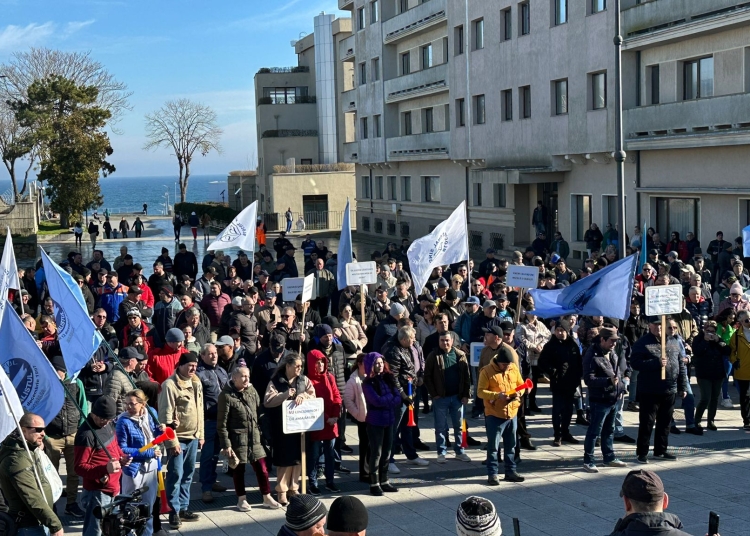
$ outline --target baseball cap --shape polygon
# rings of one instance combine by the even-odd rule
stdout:
[[[657,316],[650,316],[648,317],[647,318],[647,322],[650,324],[661,324],[661,317]]]
[[[665,492],[663,482],[657,474],[651,471],[641,469],[628,472],[624,481],[620,492],[620,496],[636,501],[647,504],[652,504],[663,500]]]
[[[239,307],[243,305],[241,296],[235,296],[232,300],[232,304],[233,306],[237,306]]]
[[[498,336],[498,337],[502,337],[503,335],[503,331],[501,327],[497,325],[494,325],[488,328],[482,328],[482,331],[486,333],[492,333]]]
[[[514,327],[512,322],[508,321],[505,321],[500,324],[501,330],[502,328],[503,333],[511,333],[514,331]]]
[[[478,297],[476,296],[471,296],[467,298],[465,303],[468,304],[480,305],[480,301]]]
[[[216,342],[213,344],[217,347],[222,346],[233,346],[234,344],[233,339],[230,337],[226,335],[223,336],[218,338]]]
[[[273,298],[277,296],[276,292],[272,290],[269,290],[265,292],[265,298],[268,299]]]
[[[485,301],[482,306],[484,310],[485,309],[491,307],[497,307],[497,305],[494,301],[490,300],[485,300]]]
[[[132,359],[138,359],[139,353],[136,348],[129,346],[120,349],[119,352],[118,357],[120,361],[126,361]]]
[[[620,338],[615,329],[611,328],[602,328],[599,333],[601,335],[602,339],[618,339]]]

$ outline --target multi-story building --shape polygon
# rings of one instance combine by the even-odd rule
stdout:
[[[344,114],[355,117],[355,139],[345,145],[345,159],[356,164],[359,232],[414,238],[424,235],[462,201],[467,200],[471,249],[528,244],[533,239],[532,212],[540,199],[550,210],[550,226],[570,241],[574,260],[586,255],[582,236],[593,221],[601,227],[616,223],[616,167],[613,159],[616,93],[613,0],[339,0],[339,8],[352,10],[353,35],[341,42],[340,60],[355,66],[355,86],[343,93]],[[750,132],[750,4],[723,0],[622,0],[623,69],[622,86],[626,159],[625,165],[627,232],[645,221],[668,239],[670,231],[694,232],[705,246],[719,229],[732,236],[750,220],[750,187],[743,164]]]

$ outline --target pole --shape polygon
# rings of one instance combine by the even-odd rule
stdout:
[[[307,472],[306,463],[306,456],[305,433],[303,432],[299,435],[301,435],[301,491],[303,495],[306,494],[306,470]]]
[[[41,481],[35,461],[28,446],[26,439],[24,438],[22,429],[20,425],[20,422],[8,400],[7,396],[4,396],[5,403],[13,418],[17,426],[18,431],[20,435],[21,441],[28,456],[31,462],[36,482],[46,502],[46,496]],[[51,508],[54,505],[50,504]]]
[[[72,395],[62,379],[60,382],[63,387],[65,391],[67,396],[71,399],[81,415],[82,415],[87,425],[88,425],[87,417],[84,413],[81,407],[79,406],[77,401]],[[101,439],[92,427],[92,431],[95,439],[99,446],[104,452],[106,454],[110,461],[115,461],[114,459],[106,448]]]
[[[114,356],[113,362],[114,366],[118,367],[125,375],[131,384],[134,390],[139,388],[135,382],[132,377],[124,368],[120,362],[118,357],[105,339],[103,342],[106,346],[108,350],[108,357],[110,354]],[[147,409],[156,423],[159,424],[159,419],[155,409],[147,404]]]
[[[305,319],[307,311],[308,306],[308,302],[304,302],[303,307],[303,311],[302,318],[300,324],[300,330],[301,334],[300,338],[299,351],[300,358],[304,361],[304,358],[302,352],[302,346],[303,342],[302,340],[302,336],[305,332]],[[303,455],[304,457],[304,452]]]
[[[468,291],[468,296],[472,295],[471,285],[471,281],[470,250],[470,245],[468,233],[468,209],[465,205],[465,217],[467,233],[466,232],[467,255],[467,264],[466,262],[467,269]],[[480,300],[480,308],[481,306],[481,298]],[[467,197],[467,204],[468,202],[468,195]]]
[[[520,316],[522,297],[525,289],[521,287],[522,288],[519,288],[518,296],[516,313],[515,318],[515,324],[519,324],[518,323],[520,319]]]
[[[366,285],[365,284],[361,284],[361,324],[364,331],[366,329],[365,314],[365,289]]]
[[[623,147],[622,110],[622,47],[623,39],[621,35],[620,14],[620,0],[614,0],[615,20],[615,28],[616,34],[614,39],[615,51],[615,83],[616,87],[615,94],[615,148],[614,157],[616,162],[617,182],[617,193],[618,215],[617,222],[618,228],[618,257],[623,260],[626,255],[626,235],[624,163],[627,155]]]
[[[663,359],[666,354],[666,316],[662,314],[661,319],[661,355]],[[664,380],[665,378],[665,367],[666,366],[662,365],[661,370],[661,379]]]

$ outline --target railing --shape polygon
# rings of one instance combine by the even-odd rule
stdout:
[[[355,165],[351,163],[336,163],[332,164],[293,165],[295,166],[277,165],[273,165],[273,172],[281,174],[298,174],[309,173],[332,172],[349,172],[355,170]]]
[[[258,100],[258,105],[290,104],[309,104],[317,102],[315,94],[311,96],[285,96],[283,100],[272,97],[260,97]]]
[[[309,67],[305,66],[295,66],[293,67],[273,67],[269,68],[265,67],[258,70],[258,74],[264,74],[287,73],[309,73]]]
[[[469,243],[471,249],[481,249],[483,246],[483,233],[478,231],[469,231]]]
[[[496,250],[500,250],[504,249],[504,235],[500,233],[492,232],[490,234],[490,242],[489,246]]]
[[[297,223],[299,219],[300,212],[292,212],[292,232],[302,232],[314,230],[336,230],[341,229],[343,218],[343,211],[309,211],[302,214],[305,223],[305,227],[303,231],[298,229]],[[268,232],[286,231],[286,213],[263,213],[260,216],[265,224]]]
[[[318,131],[316,130],[283,129],[279,130],[267,130],[262,133],[262,138],[296,137],[310,136],[314,137],[318,136]]]

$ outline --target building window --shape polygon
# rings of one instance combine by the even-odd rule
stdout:
[[[399,13],[403,13],[407,11],[408,11],[408,0],[399,0]]]
[[[442,40],[442,62],[444,63],[448,63],[449,56],[448,49],[448,37],[444,37]]]
[[[506,208],[506,184],[493,184],[493,206],[497,208]]]
[[[440,203],[440,177],[434,176],[422,176],[423,182],[423,202],[433,202]]]
[[[474,114],[475,124],[485,124],[486,120],[485,113],[485,95],[478,95],[473,97],[474,103]]]
[[[473,183],[473,206],[482,207],[482,183]]]
[[[401,54],[401,74],[404,75],[410,74],[410,51]]]
[[[655,65],[649,68],[650,72],[650,89],[651,93],[650,104],[659,104],[660,100],[660,70],[659,65]]]
[[[374,230],[376,234],[383,234],[383,220],[378,218],[375,218],[374,223]]]
[[[364,7],[357,9],[357,30],[361,30],[365,28],[365,11]]]
[[[397,200],[397,176],[388,176],[387,180],[388,182],[388,200]]]
[[[454,55],[460,55],[464,53],[464,29],[463,25],[459,25],[454,28]]]
[[[568,93],[567,80],[554,81],[555,101],[555,115],[563,115],[568,113]]]
[[[404,201],[409,202],[412,200],[411,189],[411,176],[401,176],[401,200]]]
[[[263,97],[270,100],[270,104],[294,104],[298,102],[310,102],[307,100],[308,94],[308,86],[299,86],[297,87],[263,87]]]
[[[384,189],[383,176],[375,176],[375,199],[384,199]]]
[[[374,115],[373,118],[373,138],[379,138],[382,136],[381,125],[381,115]]]
[[[606,86],[606,73],[597,73],[592,75],[591,74],[592,88],[592,107],[594,110],[606,108],[607,103]]]
[[[422,69],[427,69],[433,66],[432,50],[432,44],[429,44],[421,47],[421,53]]]
[[[531,91],[530,86],[526,86],[519,89],[519,100],[521,108],[521,115],[520,113],[522,119],[527,119],[531,117]]]
[[[656,197],[655,204],[651,206],[655,208],[656,224],[656,229],[660,236],[670,236],[670,232],[679,232],[683,238],[689,231],[700,237],[700,231],[699,227],[700,219],[700,199],[694,198]]]
[[[510,7],[501,12],[501,19],[503,26],[503,40],[510,40],[512,37],[512,11]]]
[[[512,121],[513,117],[512,110],[512,90],[503,90],[501,93],[501,115],[502,121]]]
[[[691,100],[713,96],[714,82],[714,64],[713,57],[709,57],[698,60],[684,62],[684,100]]]
[[[362,85],[366,84],[367,80],[367,75],[366,62],[365,64],[364,62],[359,64],[359,79],[360,85]]]
[[[603,213],[602,222],[602,227],[604,227],[608,224],[612,225],[613,229],[618,223],[618,197],[615,195],[603,195],[602,206]],[[627,206],[627,199],[625,199],[626,203]],[[627,214],[627,207],[626,212]]]
[[[371,185],[369,176],[361,176],[361,186],[362,198],[367,199],[371,199],[372,195],[371,194]]]
[[[750,225],[750,200],[746,199],[739,199],[740,207],[740,227],[743,228]]]
[[[591,10],[592,14],[594,13],[598,13],[606,10],[606,0],[591,0]]]
[[[568,10],[568,0],[552,0],[554,4],[554,11],[555,15],[554,24],[557,25],[565,24],[567,22]]]
[[[363,231],[368,232],[370,231],[371,227],[370,218],[365,217],[362,219]]]
[[[519,19],[520,35],[526,35],[530,34],[530,5],[528,1],[519,4]]]
[[[591,210],[591,195],[571,195],[571,210],[572,214],[571,223],[571,235],[575,241],[583,241],[584,233],[590,228],[592,215]]]
[[[300,165],[312,165],[312,159],[304,159],[304,158],[300,160]]]
[[[423,132],[427,133],[434,132],[433,110],[432,106],[427,108],[423,109]]]
[[[473,22],[474,39],[473,43],[474,47],[474,50],[484,49],[484,23],[483,19],[479,19]]]
[[[380,67],[379,58],[373,58],[371,68],[372,80],[376,81],[380,80]]]
[[[360,121],[360,139],[367,139],[368,137],[368,119],[367,117],[363,117]]]
[[[372,24],[378,22],[379,18],[378,9],[378,0],[373,0],[370,5],[370,12],[371,14],[370,19],[370,23]]]
[[[461,127],[465,126],[465,101],[462,97],[461,99],[456,99],[456,126]]]
[[[411,111],[403,112],[403,128],[402,135],[406,136],[412,134],[412,118]]]

